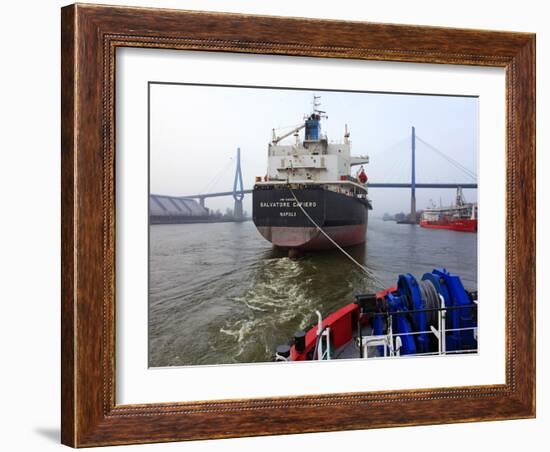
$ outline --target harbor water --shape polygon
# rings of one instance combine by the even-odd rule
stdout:
[[[290,259],[261,237],[252,222],[166,225],[150,226],[149,292],[149,367],[261,362],[270,361],[277,345],[287,343],[295,331],[308,328],[316,322],[315,309],[324,315],[352,301],[354,294],[373,292],[395,284],[399,273],[410,272],[418,278],[437,267],[443,267],[461,276],[466,289],[477,289],[477,234],[445,230],[426,229],[370,217],[368,226],[367,244],[346,250],[359,262],[367,267],[376,277],[371,278],[338,250],[307,254],[297,259]]]

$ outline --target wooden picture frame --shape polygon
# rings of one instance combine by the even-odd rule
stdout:
[[[62,8],[62,349],[62,443],[75,447],[204,439],[507,419],[535,417],[535,38],[534,34],[275,17],[75,4]],[[354,393],[200,402],[180,402],[122,406],[115,403],[115,129],[115,51],[119,46],[208,51],[502,67],[506,69],[506,383],[499,385]],[[301,33],[311,27],[322,29],[324,33]]]

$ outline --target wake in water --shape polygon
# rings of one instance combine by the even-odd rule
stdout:
[[[333,275],[328,274],[323,276],[316,258],[312,255],[296,260],[292,260],[288,258],[266,259],[259,262],[258,267],[242,296],[235,297],[233,301],[239,306],[235,314],[226,320],[220,332],[227,336],[227,341],[232,342],[235,349],[234,362],[270,361],[273,351],[273,344],[288,337],[296,331],[306,329],[315,322],[314,311],[320,309],[328,313],[331,308],[351,301],[355,290],[369,285],[368,280],[357,267],[350,264],[344,265],[346,271],[339,273],[340,284],[332,284]]]
[[[286,257],[286,253],[278,251],[260,237],[252,223],[161,226],[151,229],[149,308],[149,363],[151,367],[263,362],[270,361],[275,347],[286,342],[297,330],[306,330],[316,322],[315,309],[324,316],[353,300],[355,294],[376,292],[381,282],[387,287],[395,283],[398,273],[409,272],[421,275],[434,267],[443,266],[461,275],[468,288],[476,290],[477,274],[476,236],[446,231],[431,231],[374,220],[368,223],[368,255],[366,246],[346,248],[347,252],[369,272],[364,271],[338,250],[320,253],[312,253],[293,261]]]

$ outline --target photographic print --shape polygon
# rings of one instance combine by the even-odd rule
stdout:
[[[148,319],[149,367],[235,364],[344,359],[377,359],[419,356],[438,359],[444,356],[477,352],[479,327],[477,318],[478,248],[478,97],[468,96],[344,91],[246,86],[228,86],[150,82],[148,88],[149,184],[149,296]]]
[[[535,248],[535,35],[531,33],[217,13],[77,4],[62,8],[61,201],[61,442],[78,447],[349,430],[535,417],[535,296]],[[324,33],[302,33],[312,27]]]

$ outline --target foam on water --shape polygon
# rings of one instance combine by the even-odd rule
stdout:
[[[310,254],[293,261],[275,249],[260,236],[251,222],[237,224],[233,223],[157,226],[151,227],[149,306],[149,365],[154,366],[237,363],[270,361],[277,345],[288,342],[296,331],[307,329],[316,323],[315,309],[325,315],[352,301],[355,294],[373,292],[379,289],[379,279],[387,286],[395,285],[399,273],[410,272],[419,276],[435,267],[444,267],[461,275],[467,287],[475,289],[477,280],[477,235],[437,230],[426,230],[412,226],[374,220],[369,221],[368,245],[349,249],[349,253],[375,275],[376,280],[363,272],[339,251]]]

